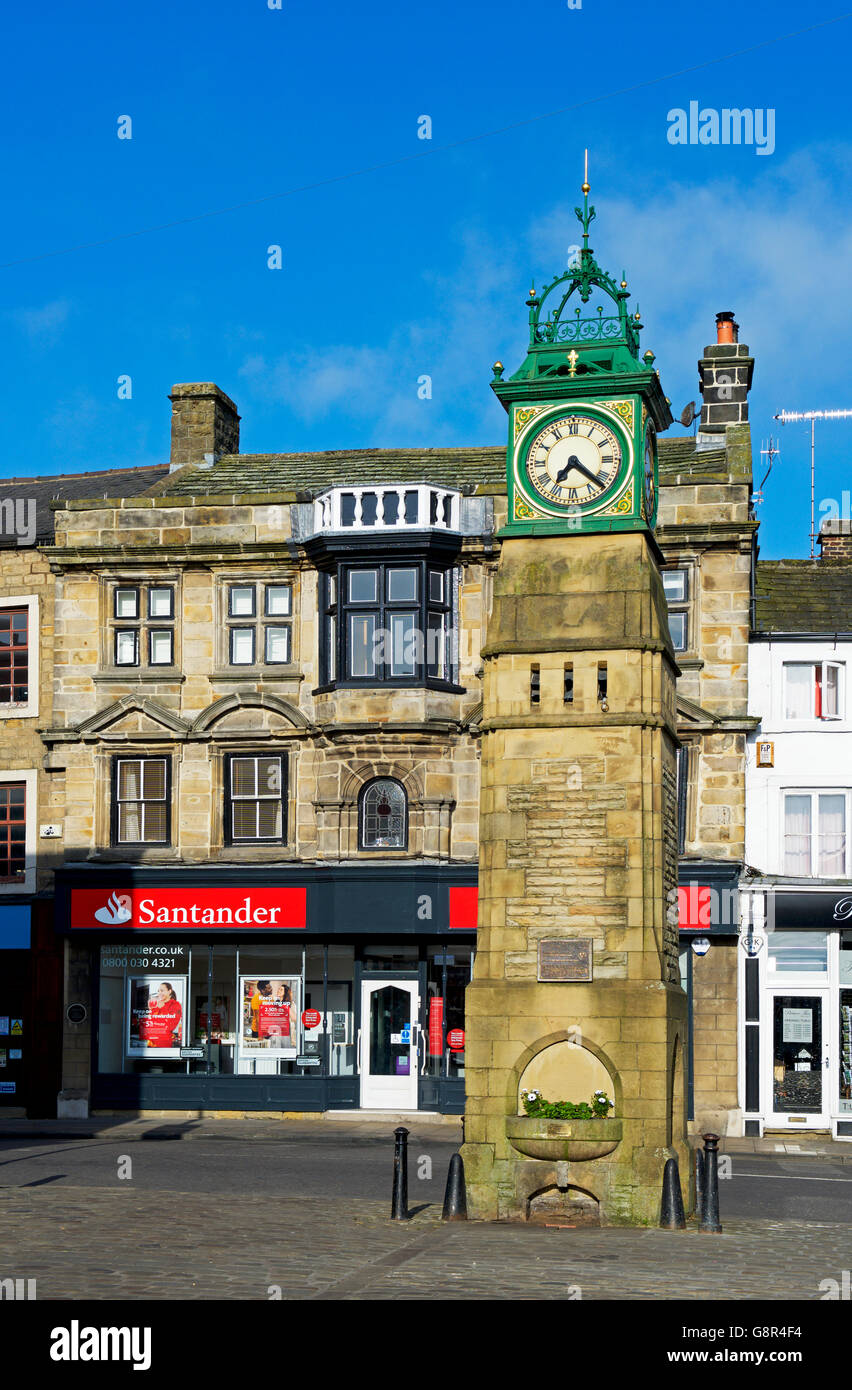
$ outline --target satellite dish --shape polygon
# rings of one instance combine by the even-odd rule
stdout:
[[[680,417],[680,422],[685,428],[692,424],[699,413],[696,401],[691,401],[683,410]]]

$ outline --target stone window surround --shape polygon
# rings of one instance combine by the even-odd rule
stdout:
[[[317,856],[343,860],[361,860],[375,862],[378,856],[389,859],[450,859],[452,816],[456,803],[454,799],[423,796],[418,771],[392,763],[374,763],[358,769],[347,780],[340,797],[314,801],[321,848],[324,841],[331,850]],[[388,779],[400,782],[407,798],[407,846],[399,849],[361,849],[360,841],[361,794],[369,784],[378,779]]]
[[[182,609],[181,575],[179,571],[153,575],[148,571],[141,575],[138,571],[117,571],[100,574],[101,645],[98,672],[93,679],[116,678],[130,681],[167,679],[180,674],[180,620]],[[149,661],[149,631],[153,629],[170,628],[172,632],[172,663],[151,665]],[[132,627],[138,632],[138,659],[135,665],[117,664],[115,660],[116,631]],[[148,589],[167,586],[173,589],[173,616],[169,619],[148,617]],[[115,612],[115,591],[120,588],[136,588],[139,593],[139,618],[132,620],[117,618]]]
[[[28,613],[28,701],[24,704],[0,704],[0,718],[37,718],[39,711],[39,600],[37,595],[0,596],[0,608],[26,608]]]
[[[297,570],[272,575],[268,569],[261,572],[248,570],[231,571],[225,570],[213,573],[215,622],[214,665],[210,678],[215,680],[228,679],[248,680],[261,675],[266,679],[290,679],[301,674],[297,657],[296,626],[295,616],[298,600]],[[252,626],[255,630],[255,661],[251,664],[232,664],[230,658],[230,628]],[[288,663],[267,663],[265,659],[265,626],[287,626],[290,630],[290,650]],[[265,588],[277,585],[289,585],[291,592],[290,614],[278,617],[265,614]],[[253,587],[255,591],[255,613],[253,617],[243,619],[230,613],[229,592],[231,587]]]
[[[695,840],[696,834],[699,770],[699,761],[701,754],[702,740],[700,735],[681,738],[685,756],[685,782],[683,842],[681,853],[688,853]]]
[[[682,571],[686,574],[686,596],[684,600],[667,602],[667,606],[670,612],[682,612],[686,614],[686,646],[681,649],[675,649],[678,659],[697,656],[698,648],[697,636],[699,629],[699,587],[698,583],[699,557],[693,553],[688,553],[671,560],[667,559],[662,568],[662,573]]]
[[[25,874],[23,879],[15,882],[0,884],[0,895],[16,895],[34,893],[36,888],[37,812],[37,771],[33,769],[26,770],[0,771],[0,783],[5,784],[23,782],[26,788],[25,845]],[[16,606],[21,606],[19,599]]]

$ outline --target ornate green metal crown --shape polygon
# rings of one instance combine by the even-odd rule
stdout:
[[[574,210],[583,230],[583,242],[565,273],[557,276],[538,294],[532,289],[526,303],[529,308],[530,341],[527,357],[510,381],[536,380],[543,377],[647,371],[654,354],[647,353],[641,364],[639,358],[639,336],[642,325],[638,310],[631,316],[627,308],[629,293],[623,273],[620,284],[599,266],[589,245],[589,226],[596,216],[595,208],[588,201],[589,185],[586,179],[582,187],[585,202]],[[586,306],[596,288],[612,302],[614,312],[607,314],[603,304],[598,305],[596,314],[584,316],[579,303],[570,304],[573,295]],[[494,381],[502,380],[503,367],[495,364]]]

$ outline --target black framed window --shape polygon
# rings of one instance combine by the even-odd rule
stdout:
[[[112,626],[111,647],[113,664],[117,667],[139,667],[144,663],[150,666],[173,666],[175,659],[175,585],[147,582],[139,585],[115,584],[112,593]]]
[[[421,559],[369,563],[341,562],[335,573],[322,575],[321,600],[321,634],[322,682],[328,684],[341,680],[347,683],[421,683],[428,678],[449,683],[453,680],[454,625],[453,620],[453,570]]]
[[[116,628],[114,632],[114,662],[116,666],[139,666],[139,628],[123,629]]]
[[[170,841],[170,789],[171,759],[167,757],[127,759],[118,757],[114,762],[114,782],[112,828],[112,842],[117,845],[150,844],[168,845]]]
[[[407,798],[402,784],[393,779],[382,778],[373,780],[365,786],[360,795],[359,834],[359,846],[362,850],[397,849],[407,849]]]
[[[247,582],[229,583],[227,587],[227,659],[230,666],[288,665],[292,660],[292,584],[288,582],[272,583]]]
[[[226,840],[228,844],[255,843],[286,843],[286,758],[284,754],[240,754],[228,754],[226,762],[226,799],[225,820]]]

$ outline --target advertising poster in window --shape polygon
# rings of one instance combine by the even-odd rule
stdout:
[[[129,976],[127,981],[128,997],[127,1017],[128,1021],[127,1057],[150,1057],[179,1058],[179,1049],[186,1039],[186,977],[171,976],[166,979],[153,979],[149,976]]]
[[[271,1058],[290,1058],[297,1056],[301,981],[299,976],[260,977],[240,977],[241,1016],[240,1021],[240,1049],[243,1055],[253,1055]]]

